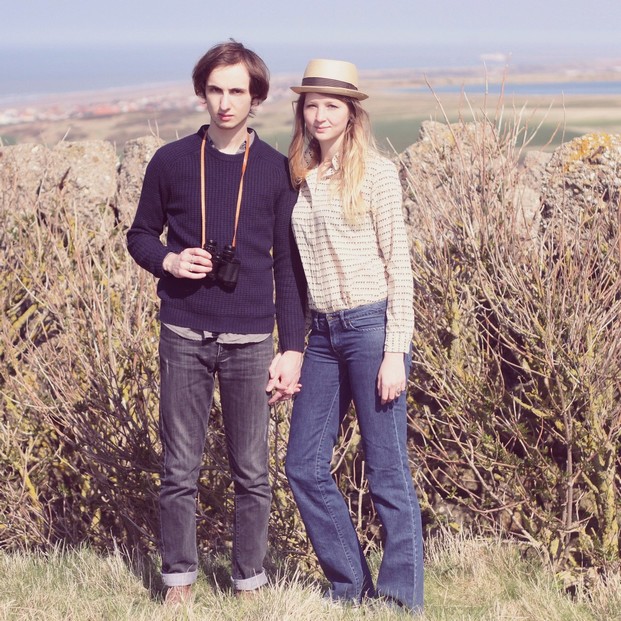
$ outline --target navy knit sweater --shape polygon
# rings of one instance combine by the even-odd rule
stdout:
[[[161,300],[160,320],[165,323],[201,330],[247,334],[271,333],[276,315],[281,350],[303,351],[304,342],[304,305],[306,297],[304,276],[290,226],[291,214],[297,195],[290,183],[286,158],[256,136],[250,149],[236,240],[236,252],[241,264],[237,285],[233,291],[224,290],[210,279],[178,279],[163,270],[162,263],[166,254],[201,245],[200,143],[208,126],[203,126],[197,133],[163,146],[157,151],[147,167],[136,216],[127,236],[129,252],[138,264],[159,278],[157,290]],[[206,239],[214,239],[220,248],[232,242],[238,189],[244,154],[226,154],[208,147],[205,151]],[[166,227],[166,241],[162,243],[162,234]]]

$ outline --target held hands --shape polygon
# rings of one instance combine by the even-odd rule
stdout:
[[[266,387],[266,392],[273,393],[268,402],[269,405],[273,405],[279,402],[288,400],[295,394],[300,391],[301,386],[298,382],[300,376],[302,361],[302,353],[292,350],[288,350],[282,354],[278,353],[274,358],[269,368],[269,374],[270,378]]]
[[[385,352],[378,374],[377,383],[377,391],[383,405],[398,398],[402,392],[406,389],[406,380],[404,360],[404,354],[401,352]]]
[[[203,279],[207,274],[211,272],[213,267],[210,253],[202,248],[188,248],[179,253],[169,252],[165,257],[162,264],[163,269],[171,274],[176,278]]]

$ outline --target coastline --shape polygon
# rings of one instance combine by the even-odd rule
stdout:
[[[513,84],[568,83],[600,83],[621,81],[621,57],[617,63],[613,62],[602,67],[580,68],[573,65],[545,68],[537,67],[516,69],[506,65],[482,65],[478,67],[427,67],[393,68],[360,71],[360,82],[379,88],[390,88],[443,87],[449,85],[464,85],[481,84],[487,82],[509,82]],[[178,92],[186,91],[194,97],[190,77],[186,80],[166,80],[97,88],[78,88],[70,90],[48,91],[0,95],[0,110],[10,106],[57,104],[67,102],[95,100],[103,102],[122,97],[134,97],[161,93],[162,90]],[[289,72],[279,72],[271,76],[271,93],[281,90],[297,79],[297,75]]]
[[[531,123],[543,123],[544,130],[536,144],[549,149],[559,141],[554,136],[562,124],[562,136],[569,137],[592,131],[621,132],[621,59],[618,64],[580,68],[575,66],[543,68],[514,72],[504,64],[494,62],[483,68],[464,67],[370,70],[360,71],[360,81],[371,95],[365,104],[371,115],[378,139],[400,150],[415,142],[422,122],[431,118],[444,122],[463,117],[471,107],[527,107],[532,116]],[[53,144],[62,140],[110,140],[120,151],[127,140],[154,133],[166,141],[191,133],[208,120],[202,103],[194,93],[190,79],[184,82],[176,81],[151,82],[139,85],[24,96],[11,99],[11,106],[0,97],[0,144],[40,143]],[[289,141],[291,122],[291,103],[296,96],[288,88],[298,77],[291,73],[279,73],[272,76],[270,96],[261,106],[253,122],[263,139],[282,151]],[[563,93],[562,84],[585,85],[584,93],[574,94]],[[536,93],[536,85],[559,85],[558,92]],[[609,87],[612,92],[596,92],[597,84]],[[511,92],[510,85],[520,86],[520,92]]]

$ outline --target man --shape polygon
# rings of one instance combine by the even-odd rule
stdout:
[[[248,123],[254,108],[267,98],[270,76],[262,59],[239,43],[232,41],[214,46],[199,60],[193,71],[194,90],[205,102],[212,123],[196,133],[159,148],[147,168],[136,216],[127,236],[129,252],[139,265],[159,278],[160,316],[160,434],[163,446],[163,469],[160,498],[162,571],[167,603],[188,600],[198,567],[195,502],[215,382],[217,376],[235,498],[233,537],[232,580],[237,594],[250,594],[267,582],[263,564],[267,548],[267,531],[271,494],[268,478],[268,405],[289,398],[297,389],[304,342],[304,281],[289,222],[296,197],[289,180],[286,158],[259,139]],[[281,352],[272,361],[274,314],[277,319]],[[166,242],[160,241],[166,229]]]

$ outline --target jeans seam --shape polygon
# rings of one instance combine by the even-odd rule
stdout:
[[[339,536],[339,541],[356,582],[355,586],[356,586],[357,595],[362,591],[362,582],[356,574],[356,571],[343,540],[344,539],[338,522],[335,518],[331,508],[327,502],[323,487],[319,476],[320,468],[318,461],[320,450],[317,450],[315,460],[315,477],[316,485],[320,490],[323,502]],[[322,431],[322,433],[318,447],[322,446],[325,436],[328,417]],[[335,402],[335,398],[333,398],[331,405],[330,411],[332,411]],[[330,478],[334,483],[331,473],[329,473]],[[341,386],[339,382],[339,391]]]
[[[410,540],[412,549],[413,571],[414,571],[412,589],[419,582],[419,572],[418,561],[416,553],[416,544],[415,540],[416,534],[416,530],[414,524],[414,518],[415,512],[411,494],[407,492],[408,506],[410,513],[410,518],[409,522],[411,529],[411,536]],[[403,464],[402,444],[399,441],[399,436],[395,414],[393,411],[392,422],[392,429],[395,436],[397,449],[399,454],[399,462]],[[402,464],[401,470],[402,481],[406,491],[409,491],[410,486],[408,484],[409,464],[407,468],[407,474]],[[405,464],[408,464],[407,451],[405,457]]]

